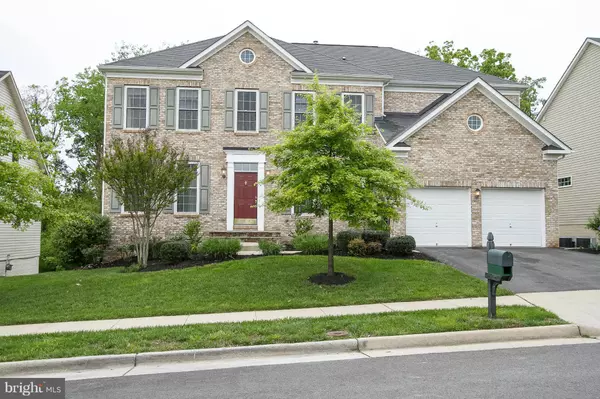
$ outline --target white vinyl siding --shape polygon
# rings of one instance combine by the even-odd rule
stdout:
[[[488,232],[493,232],[494,240],[497,247],[540,247],[545,246],[545,225],[544,190],[522,189],[484,189],[481,196],[482,206],[482,245],[486,245]]]
[[[38,273],[38,263],[40,252],[40,244],[41,222],[35,222],[27,229],[23,231],[13,229],[9,224],[0,223],[0,276],[4,276],[4,268],[7,255],[10,255],[13,270],[7,273],[8,276],[14,275]],[[0,106],[3,106],[6,113],[14,122],[16,129],[24,134],[24,125],[17,109],[17,105],[19,100],[16,94],[9,88],[8,77],[0,82]],[[38,166],[35,161],[28,159],[20,159],[18,163],[36,170]]]
[[[598,165],[600,149],[600,46],[591,43],[585,51],[558,92],[541,120],[542,125],[572,148],[574,152],[558,162],[558,177],[570,176],[576,184],[576,189],[561,189],[559,195],[559,216],[561,236],[565,236],[564,228],[571,229],[578,225],[580,231],[586,232],[590,236],[594,235],[593,231],[585,230],[583,226],[596,210],[600,204],[600,169]]]
[[[426,188],[409,190],[410,194],[418,200],[422,200],[429,209],[422,209],[408,204],[406,211],[406,233],[414,237],[418,246],[471,246],[471,218],[470,193],[468,189],[437,188]]]

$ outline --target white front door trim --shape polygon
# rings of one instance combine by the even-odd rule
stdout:
[[[231,150],[225,150],[227,166],[227,231],[233,231],[234,227],[234,202],[235,178],[234,163],[258,163],[258,173],[257,178],[258,182],[264,181],[266,159],[265,154],[250,150],[240,149],[233,149]],[[264,184],[258,184],[257,191],[258,198],[257,201],[257,227],[258,231],[264,231]]]

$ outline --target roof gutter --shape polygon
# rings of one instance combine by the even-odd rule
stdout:
[[[433,82],[411,81],[405,80],[390,80],[390,87],[412,87],[435,88],[442,88],[457,89],[465,84],[445,81]],[[498,89],[513,89],[522,91],[528,88],[528,86],[520,83],[494,83],[486,82],[491,86]],[[480,78],[484,80],[486,79]]]
[[[122,77],[145,78],[164,78],[179,79],[202,80],[203,76],[203,69],[199,68],[157,67],[135,66],[125,66],[99,65],[98,68],[106,77]]]
[[[294,72],[291,73],[292,78],[296,78],[310,80],[316,75],[321,79],[341,80],[352,81],[371,81],[385,83],[390,81],[394,77],[390,75],[379,75],[345,74],[332,74],[314,73]]]

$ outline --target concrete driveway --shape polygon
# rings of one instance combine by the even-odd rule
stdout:
[[[517,293],[534,292],[545,292],[587,290],[595,290],[600,289],[600,255],[568,251],[563,249],[543,248],[505,248],[514,254],[514,276],[512,281],[503,283],[503,286]],[[442,262],[450,265],[470,275],[483,279],[486,269],[486,249],[456,248],[446,248],[432,247],[430,248],[417,248],[422,252]]]

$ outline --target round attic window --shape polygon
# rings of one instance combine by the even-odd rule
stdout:
[[[248,49],[245,49],[240,52],[240,60],[245,64],[250,64],[254,62],[255,58],[255,54],[252,50]]]
[[[478,131],[482,128],[483,124],[483,122],[481,116],[477,115],[472,115],[468,117],[467,124],[469,129],[473,131]]]

